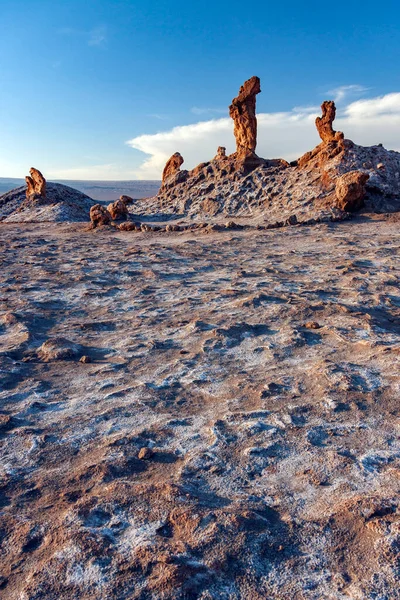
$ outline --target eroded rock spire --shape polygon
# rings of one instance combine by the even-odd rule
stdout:
[[[322,112],[322,117],[317,117],[315,122],[320,137],[323,142],[326,143],[343,139],[344,137],[343,132],[337,132],[333,129],[332,124],[335,119],[336,115],[336,107],[334,101],[324,101],[321,106]]]
[[[237,97],[233,99],[229,109],[229,113],[234,122],[234,133],[236,141],[236,150],[238,158],[245,158],[249,156],[254,156],[257,142],[256,96],[261,91],[260,86],[260,80],[257,76],[253,76],[242,85],[240,89]]]
[[[167,162],[164,168],[162,176],[162,184],[170,177],[175,174],[180,170],[180,166],[183,164],[184,160],[179,152],[175,152]]]
[[[37,197],[46,198],[46,181],[44,177],[40,171],[32,167],[30,170],[30,176],[26,176],[25,179],[27,186],[26,195],[27,199],[33,199]]]

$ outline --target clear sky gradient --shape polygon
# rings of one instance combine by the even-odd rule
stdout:
[[[245,79],[255,74],[261,78],[262,92],[258,97],[257,112],[293,114],[294,107],[315,107],[331,94],[345,107],[352,102],[385,96],[400,91],[400,9],[398,1],[340,0],[331,3],[318,1],[232,1],[96,0],[0,0],[0,176],[23,177],[32,165],[54,178],[132,179],[139,176],[159,177],[157,170],[166,153],[181,149],[173,128],[226,117],[228,105]],[[152,152],[158,157],[150,169],[141,171],[141,166]],[[170,137],[167,146],[158,147],[158,132],[166,132]],[[400,108],[400,95],[394,111],[393,125],[397,127]],[[192,161],[205,159],[200,150],[197,157],[194,147]],[[186,139],[195,130],[184,129]],[[136,147],[146,149],[147,156]]]

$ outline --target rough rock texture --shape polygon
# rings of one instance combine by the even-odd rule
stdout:
[[[45,341],[39,348],[37,353],[40,358],[46,362],[54,360],[65,360],[77,357],[81,350],[79,344],[74,343],[63,337],[55,337]]]
[[[32,200],[38,198],[45,199],[46,195],[46,181],[44,177],[40,171],[32,167],[30,170],[30,176],[26,176],[25,179],[27,185],[26,196],[27,200]]]
[[[343,174],[352,171],[360,171],[369,176],[365,187],[366,193],[364,201],[366,211],[385,212],[400,210],[400,153],[387,150],[381,146],[361,147],[348,140],[343,140],[339,151],[336,142],[321,144],[314,155],[310,154],[304,164],[295,166],[286,166],[277,161],[272,167],[269,161],[248,173],[236,169],[235,163],[228,160],[224,163],[215,159],[189,172],[185,171],[185,178],[181,181],[182,172],[171,178],[159,195],[151,199],[139,200],[134,207],[138,214],[149,214],[168,215],[196,220],[204,220],[205,213],[209,214],[209,206],[213,207],[215,218],[238,217],[265,222],[287,221],[294,214],[299,222],[318,219],[329,220],[338,216],[336,193],[336,181]],[[384,168],[377,166],[383,164]]]
[[[254,153],[256,139],[255,96],[259,91],[259,78],[251,78],[241,89],[238,97],[233,101],[230,110],[234,119],[238,151],[227,158],[221,146],[213,160],[199,165],[191,171],[180,171],[170,176],[156,197],[138,202],[136,209],[145,214],[176,214],[183,218],[203,219],[204,214],[223,218],[227,216],[246,217],[271,223],[281,222],[296,223],[345,218],[346,212],[358,210],[363,204],[365,189],[365,204],[368,211],[385,212],[400,210],[400,153],[388,151],[380,145],[367,148],[355,145],[351,140],[344,139],[343,132],[335,132],[332,126],[336,112],[334,101],[327,101],[322,104],[322,117],[316,118],[316,125],[322,141],[318,146],[290,165],[281,159],[268,160],[257,157]],[[336,186],[337,179],[349,171],[360,171],[359,175],[349,176]],[[351,177],[356,177],[358,184],[353,181]],[[347,183],[351,184],[349,189],[345,189]]]
[[[126,219],[129,213],[127,207],[126,203],[121,199],[120,199],[108,205],[107,209],[111,216],[112,220],[119,220]]]
[[[222,146],[219,146],[217,150],[217,153],[215,157],[215,160],[225,160],[227,156],[226,153],[226,148]]]
[[[90,210],[90,219],[92,227],[95,228],[101,226],[109,225],[112,219],[110,212],[103,206],[99,204],[95,204],[97,205],[92,206]]]
[[[229,114],[234,122],[234,134],[236,141],[236,154],[238,159],[244,159],[254,156],[257,142],[256,96],[261,91],[260,84],[260,80],[257,76],[253,76],[243,84],[240,89],[237,97],[233,99],[229,109]]]
[[[398,600],[400,531],[399,359],[400,355],[400,224],[382,217],[266,231],[231,230],[174,234],[132,233],[111,229],[95,235],[74,225],[16,224],[1,225],[0,325],[0,598],[9,600]],[[88,364],[73,360],[37,360],[37,349],[47,340],[66,336],[92,359]],[[152,448],[148,460],[138,459],[142,448]],[[317,322],[320,328],[306,328],[308,322]]]
[[[87,221],[91,207],[95,202],[90,197],[79,191],[68,186],[56,183],[46,182],[46,197],[39,196],[27,199],[25,186],[14,189],[0,196],[0,220],[7,222],[40,222]]]
[[[170,158],[167,162],[164,168],[162,176],[162,185],[168,179],[179,171],[182,164],[183,164],[184,160],[179,152],[175,152]]]
[[[337,132],[333,129],[332,124],[335,119],[336,115],[336,107],[334,101],[324,101],[321,106],[322,112],[322,117],[317,117],[315,123],[320,137],[323,142],[326,143],[336,140],[339,140],[344,138],[343,132]]]
[[[365,192],[365,185],[369,178],[369,174],[359,171],[350,171],[341,176],[336,180],[335,191],[338,209],[339,208],[344,211],[354,212],[362,207],[364,203]]]

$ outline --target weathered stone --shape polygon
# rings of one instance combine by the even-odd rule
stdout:
[[[184,160],[180,153],[176,151],[167,162],[163,171],[162,178],[162,183],[173,175],[174,175],[179,171],[182,164],[183,164]]]
[[[369,178],[369,174],[359,171],[351,171],[339,177],[336,182],[335,190],[337,202],[337,208],[344,211],[351,212],[357,210],[363,206],[365,193],[365,185]]]
[[[90,210],[90,217],[91,223],[93,228],[104,225],[109,225],[112,218],[108,210],[103,206],[99,204],[95,204],[97,205],[92,206]]]
[[[127,221],[122,223],[118,226],[119,230],[124,231],[132,231],[136,230],[137,226],[134,222],[130,221]]]
[[[324,101],[321,106],[322,112],[322,117],[317,117],[315,122],[320,137],[322,141],[326,143],[336,140],[340,140],[344,138],[343,132],[337,132],[333,129],[332,124],[335,119],[336,115],[336,107],[334,101]]]
[[[261,92],[260,85],[260,79],[254,75],[241,86],[238,96],[232,100],[232,103],[229,108],[229,113],[234,122],[234,133],[236,141],[236,148],[237,158],[245,158],[255,154],[257,139],[256,99],[256,95]]]
[[[80,353],[81,347],[65,338],[61,337],[55,337],[45,341],[39,348],[37,353],[40,358],[46,362],[53,360],[62,360],[74,358]]]
[[[107,208],[107,209],[111,216],[112,220],[117,220],[126,219],[129,213],[126,204],[123,200],[119,199],[114,202],[109,204]]]
[[[226,148],[222,146],[219,146],[217,150],[217,153],[215,157],[215,160],[223,160],[227,157],[226,154]]]
[[[27,199],[44,198],[46,197],[46,181],[44,177],[40,171],[32,167],[30,170],[30,176],[26,176],[25,180],[27,184],[26,197]]]
[[[141,460],[148,460],[152,458],[154,454],[154,451],[149,447],[143,447],[139,450],[138,457]]]

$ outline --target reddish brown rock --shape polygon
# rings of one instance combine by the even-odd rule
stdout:
[[[107,209],[103,206],[99,204],[95,204],[97,205],[92,206],[90,210],[90,217],[91,223],[93,228],[104,225],[109,225],[112,219],[111,215]]]
[[[350,212],[355,211],[362,207],[364,203],[365,189],[365,185],[369,178],[369,174],[359,171],[351,171],[339,177],[336,182],[335,190],[338,208],[344,211]]]
[[[238,96],[232,100],[232,103],[229,108],[229,113],[234,122],[234,133],[236,141],[237,153],[237,158],[245,158],[255,154],[257,139],[256,99],[256,95],[261,92],[260,85],[260,79],[254,75],[241,86]]]
[[[184,161],[184,160],[180,153],[176,151],[167,162],[163,171],[162,178],[162,184],[170,177],[180,171],[180,168]]]
[[[223,160],[227,158],[226,152],[226,148],[222,146],[219,146],[217,150],[217,153],[215,157],[215,160]]]
[[[322,141],[326,143],[331,141],[340,140],[344,138],[343,132],[337,132],[333,129],[332,124],[335,119],[336,115],[336,107],[334,101],[324,101],[321,106],[322,112],[322,117],[317,117],[315,122],[320,137]]]
[[[46,181],[44,177],[40,171],[32,167],[30,170],[30,176],[26,176],[25,180],[27,184],[26,197],[28,199],[34,199],[39,197],[44,198],[46,197]]]
[[[122,231],[135,231],[137,227],[137,226],[134,222],[130,221],[126,221],[126,222],[121,223],[118,228]]]
[[[114,202],[109,204],[107,208],[108,212],[110,213],[111,217],[113,220],[117,220],[126,219],[129,213],[126,204],[123,200],[119,199]]]

